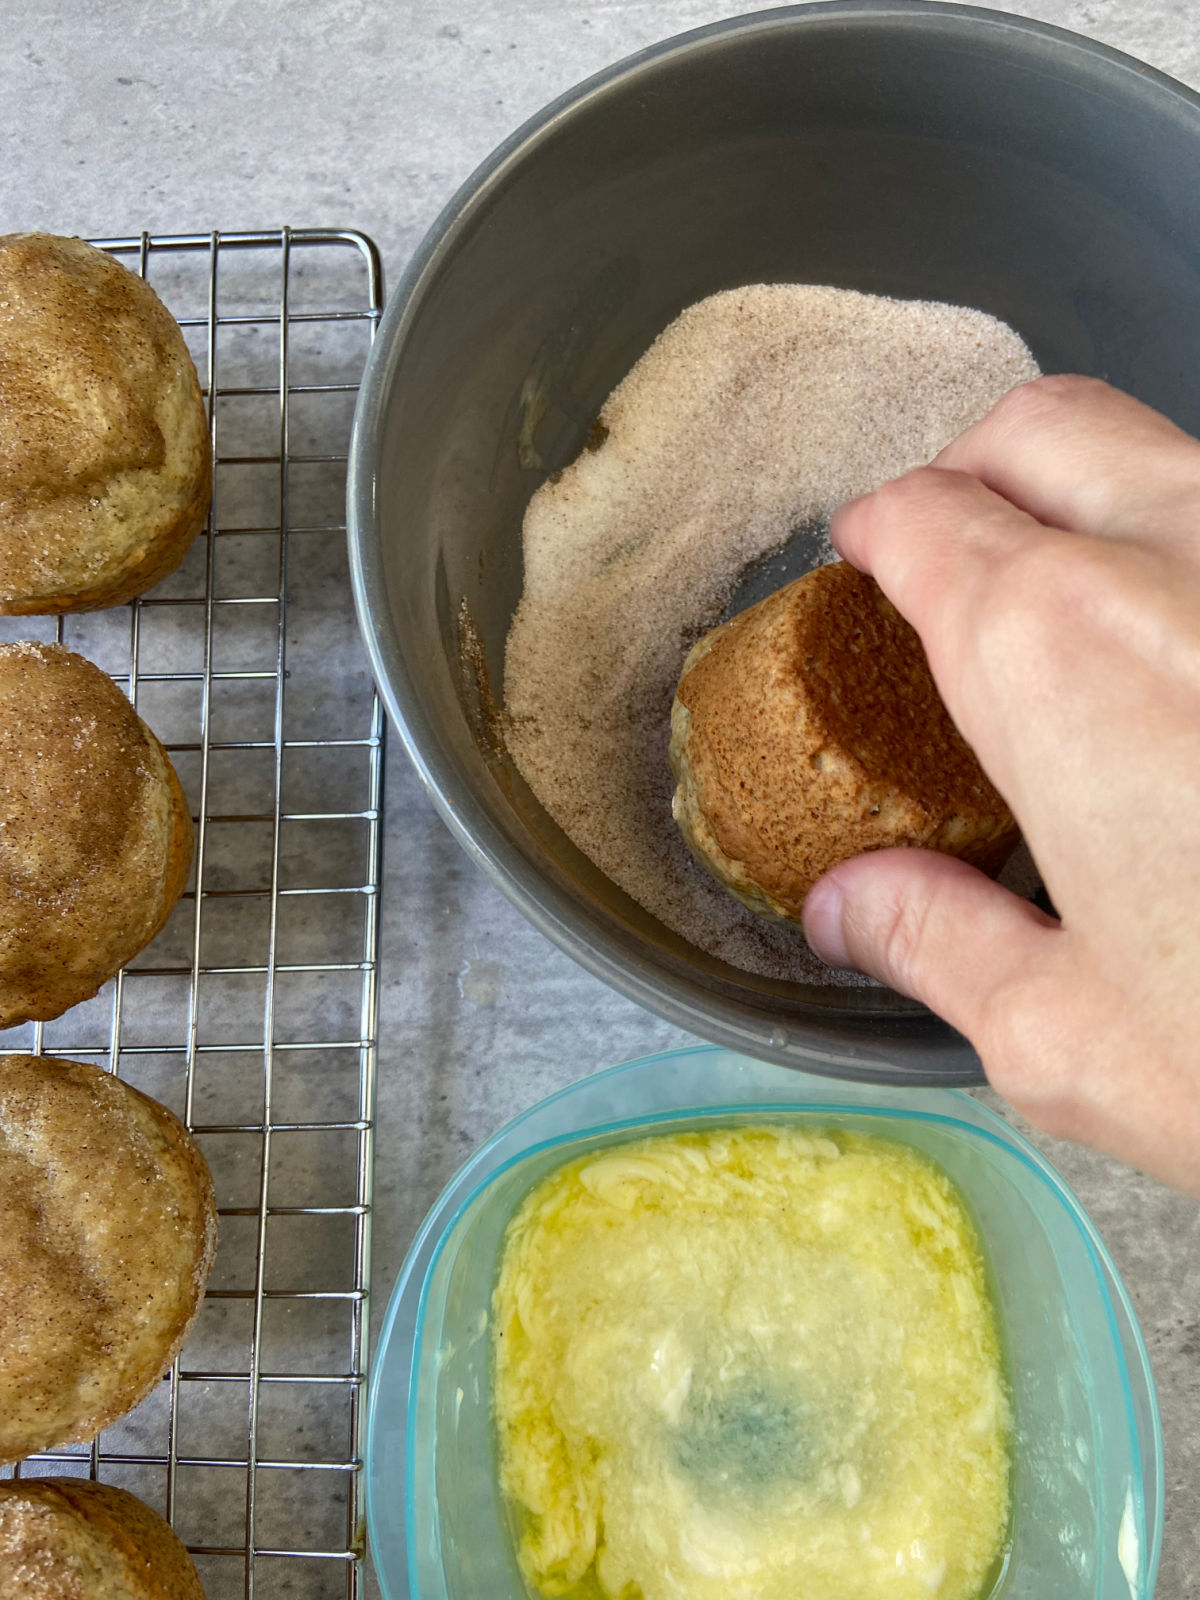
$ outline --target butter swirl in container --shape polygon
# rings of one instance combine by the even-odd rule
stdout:
[[[524,1200],[508,1229],[493,1302],[494,1401],[502,1485],[519,1531],[519,1560],[526,1581],[545,1596],[606,1596],[618,1600],[876,1600],[976,1600],[990,1590],[1004,1558],[1010,1519],[1011,1410],[998,1328],[978,1236],[955,1185],[927,1157],[901,1143],[796,1121],[649,1137],[568,1163],[542,1180]]]

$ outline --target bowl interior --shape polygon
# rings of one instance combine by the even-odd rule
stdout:
[[[509,1517],[498,1491],[490,1406],[489,1309],[505,1227],[523,1195],[546,1173],[574,1155],[648,1131],[797,1117],[899,1139],[926,1152],[949,1172],[966,1198],[985,1242],[1003,1329],[1016,1412],[1013,1545],[995,1595],[1126,1600],[1152,1593],[1161,1510],[1158,1423],[1145,1353],[1122,1286],[1087,1218],[1057,1177],[1005,1124],[962,1094],[916,1096],[843,1088],[716,1051],[698,1050],[633,1063],[547,1102],[480,1153],[436,1209],[396,1295],[372,1393],[368,1463],[373,1550],[388,1593],[452,1600],[523,1600],[528,1593],[516,1568]],[[630,1113],[614,1122],[614,1102]]]
[[[1200,114],[1190,93],[1100,46],[1022,19],[947,5],[851,3],[780,10],[702,30],[622,64],[548,110],[475,174],[421,250],[386,315],[361,398],[351,469],[351,537],[360,612],[390,710],[447,820],[479,861],[542,929],[603,977],[697,1033],[762,1055],[861,1077],[963,1082],[979,1075],[965,1042],[917,1005],[887,991],[798,986],[749,975],[701,952],[644,912],[583,857],[541,807],[504,753],[487,708],[502,694],[504,642],[522,582],[520,523],[532,491],[579,452],[604,398],[674,315],[700,297],[743,282],[804,281],[976,305],[1011,322],[1046,369],[1097,373],[1200,429],[1200,376],[1180,355],[1200,338],[1200,218],[1192,183],[1200,164]],[[479,647],[464,649],[464,607]]]

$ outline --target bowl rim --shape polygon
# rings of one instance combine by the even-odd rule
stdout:
[[[395,730],[434,806],[466,854],[537,929],[589,972],[643,1007],[720,1045],[770,1061],[859,1082],[970,1085],[986,1081],[977,1054],[963,1036],[923,1006],[892,1012],[824,1010],[817,1000],[800,1000],[803,1010],[786,1020],[706,983],[700,974],[670,971],[622,941],[602,916],[588,912],[565,888],[535,867],[477,797],[416,689],[403,642],[387,605],[382,526],[376,468],[388,394],[425,295],[460,234],[516,165],[577,111],[670,58],[681,58],[727,36],[804,30],[825,25],[896,26],[937,35],[1003,32],[1054,45],[1094,67],[1102,64],[1128,75],[1131,91],[1181,105],[1200,118],[1200,95],[1127,54],[1064,28],[1005,12],[936,0],[815,0],[719,20],[664,39],[608,66],[558,96],[501,142],[453,194],[412,255],[384,311],[366,364],[352,426],[347,477],[347,542],[354,603],[371,670]]]
[[[1129,1291],[1100,1232],[1068,1182],[1023,1133],[975,1097],[956,1088],[912,1093],[892,1085],[887,1092],[912,1104],[879,1104],[799,1099],[683,1105],[630,1116],[609,1115],[553,1137],[536,1138],[489,1168],[491,1154],[525,1124],[589,1088],[685,1061],[733,1054],[719,1045],[699,1044],[636,1058],[579,1079],[535,1103],[504,1123],[459,1166],[426,1214],[411,1243],[391,1291],[369,1380],[363,1454],[369,1550],[376,1551],[382,1511],[377,1501],[376,1436],[384,1363],[402,1307],[417,1296],[411,1346],[405,1345],[404,1521],[407,1594],[418,1600],[415,1507],[412,1491],[415,1461],[414,1414],[425,1331],[424,1322],[432,1278],[459,1221],[495,1182],[531,1157],[558,1148],[569,1161],[571,1149],[587,1138],[655,1129],[666,1122],[688,1117],[703,1121],[739,1116],[878,1117],[942,1125],[1010,1152],[1053,1196],[1077,1231],[1103,1295],[1108,1335],[1121,1357],[1125,1419],[1134,1447],[1129,1502],[1144,1541],[1144,1586],[1130,1592],[1143,1600],[1154,1594],[1160,1560],[1164,1517],[1164,1445],[1156,1385],[1146,1343]],[[1141,1467],[1141,1447],[1148,1442],[1155,1491],[1153,1525],[1146,1526],[1146,1478]],[[1145,1441],[1134,1407],[1134,1386],[1139,1378],[1146,1400],[1151,1438]],[[1117,1321],[1120,1311],[1133,1349],[1127,1350]],[[823,1094],[836,1092],[814,1075]],[[436,1233],[433,1246],[422,1266],[421,1256]],[[381,1569],[375,1566],[382,1591],[388,1596]],[[793,1084],[800,1090],[807,1075],[800,1074]]]

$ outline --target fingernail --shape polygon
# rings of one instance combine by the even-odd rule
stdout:
[[[804,930],[809,943],[819,957],[831,967],[855,970],[856,965],[845,946],[843,929],[845,894],[835,877],[828,875],[818,882],[809,893],[803,907]]]

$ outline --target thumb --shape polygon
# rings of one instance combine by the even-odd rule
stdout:
[[[860,969],[903,994],[921,1000],[979,1047],[988,1006],[997,993],[1039,973],[1058,952],[1064,935],[1059,923],[962,861],[931,850],[914,848],[885,850],[853,858],[830,871],[810,891],[803,910],[805,932],[816,953],[832,966]]]

